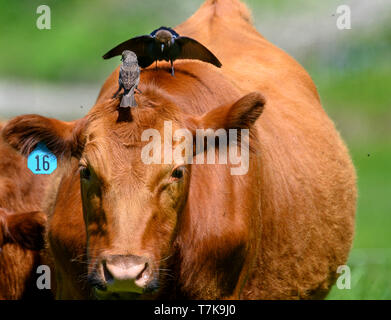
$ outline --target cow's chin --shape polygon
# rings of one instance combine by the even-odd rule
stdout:
[[[159,293],[159,281],[157,277],[152,279],[145,287],[140,287],[135,284],[133,280],[120,281],[118,282],[114,280],[109,282],[104,281],[95,271],[94,273],[90,274],[88,278],[89,282],[92,287],[93,293],[96,299],[101,300],[149,300],[154,299]]]
[[[159,294],[159,290],[147,290],[142,292],[126,291],[110,291],[104,288],[94,287],[93,290],[94,295],[96,299],[101,300],[152,300],[157,298]]]
[[[102,290],[98,288],[94,288],[94,293],[95,297],[99,300],[136,300],[141,299],[143,295],[141,293],[135,292],[111,292],[106,290]]]

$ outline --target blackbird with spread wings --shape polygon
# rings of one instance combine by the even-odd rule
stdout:
[[[121,54],[125,50],[132,50],[137,56],[140,67],[145,68],[149,66],[154,62],[165,60],[171,62],[171,74],[174,75],[173,61],[180,59],[195,59],[210,63],[218,67],[223,66],[213,53],[200,43],[192,38],[181,36],[171,28],[161,27],[148,35],[144,35],[130,39],[120,44],[106,53],[103,57],[105,60]]]

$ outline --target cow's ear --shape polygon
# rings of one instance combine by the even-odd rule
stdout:
[[[196,120],[196,124],[198,128],[218,130],[219,129],[250,129],[251,127],[262,113],[265,103],[265,99],[261,93],[254,92],[246,95],[233,104],[217,107]]]
[[[7,216],[6,222],[6,226],[4,236],[4,242],[16,243],[27,249],[34,250],[41,250],[44,246],[44,235],[46,223],[46,215],[42,212],[38,211],[36,212],[32,212],[11,214]]]
[[[21,153],[26,156],[34,149],[37,144],[41,142],[45,144],[47,148],[57,156],[72,155],[78,155],[83,144],[83,130],[87,121],[86,117],[82,119],[70,122],[66,122],[37,115],[22,115],[10,120],[2,130],[2,136],[5,141]]]

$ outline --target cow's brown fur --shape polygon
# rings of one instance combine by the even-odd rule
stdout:
[[[321,107],[316,89],[308,74],[289,56],[260,36],[251,24],[247,8],[237,0],[208,0],[190,19],[176,29],[179,33],[195,38],[212,50],[223,64],[222,70],[197,61],[176,62],[176,78],[170,77],[167,64],[158,71],[147,69],[141,73],[140,89],[144,93],[136,97],[139,106],[128,113],[117,110],[118,101],[109,99],[117,89],[118,69],[106,80],[96,104],[85,119],[69,124],[50,119],[27,116],[15,119],[4,129],[3,137],[15,147],[32,146],[44,137],[57,154],[61,154],[59,175],[51,197],[48,239],[50,251],[54,258],[58,283],[57,298],[91,298],[91,292],[83,277],[89,272],[98,274],[97,267],[106,254],[133,254],[150,256],[156,268],[170,266],[171,275],[160,274],[163,286],[161,294],[166,297],[207,298],[280,299],[321,298],[326,295],[335,279],[337,266],[345,263],[352,243],[356,197],[356,181],[354,169],[346,148],[332,122]],[[181,188],[170,187],[171,192],[160,201],[154,193],[168,168],[162,165],[146,167],[140,160],[140,135],[143,129],[151,127],[161,130],[163,119],[171,119],[176,127],[252,127],[250,169],[246,176],[231,176],[227,165],[191,165]],[[93,183],[82,191],[85,219],[82,214],[78,167],[78,158],[82,167],[90,166]],[[261,116],[264,98],[255,93],[233,107],[240,97],[256,90],[266,96],[266,105]],[[87,233],[90,269],[85,266]],[[20,135],[26,126],[30,128],[29,136]],[[158,262],[171,254],[172,259],[164,263]]]

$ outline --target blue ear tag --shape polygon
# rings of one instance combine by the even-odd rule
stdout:
[[[57,159],[55,155],[48,149],[44,143],[40,142],[33,151],[29,154],[27,162],[28,168],[35,174],[51,174],[57,167]]]

